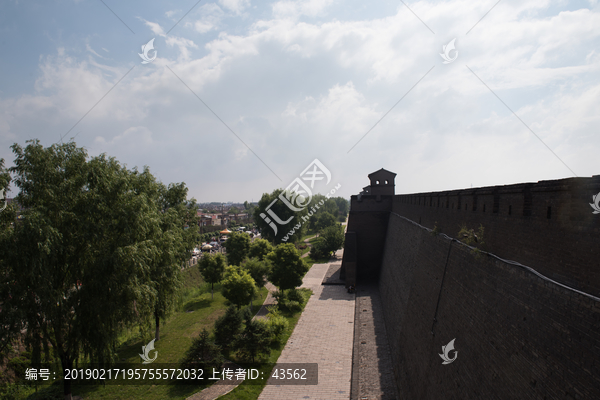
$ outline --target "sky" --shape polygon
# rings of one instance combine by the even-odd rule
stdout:
[[[289,186],[316,158],[331,174],[329,185],[320,185],[320,193],[340,184],[336,196],[350,197],[369,184],[367,174],[383,168],[396,173],[396,193],[416,193],[600,175],[600,7],[598,0],[576,1],[512,0],[392,1],[292,0],[270,1],[232,0],[205,1],[3,0],[0,6],[0,155],[10,167],[14,158],[10,145],[37,138],[45,146],[73,140],[93,157],[105,152],[130,168],[147,166],[162,183],[186,182],[190,196],[201,202],[258,201],[263,193]],[[17,195],[14,186],[8,196]]]

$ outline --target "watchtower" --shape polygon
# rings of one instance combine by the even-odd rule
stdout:
[[[395,178],[396,174],[390,171],[381,168],[381,169],[368,175],[370,182],[370,190],[368,194],[373,195],[395,195]]]

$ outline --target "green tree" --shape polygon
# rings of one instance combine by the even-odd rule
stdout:
[[[218,344],[227,352],[230,348],[237,334],[241,333],[243,319],[242,312],[232,305],[226,309],[225,314],[218,318],[215,323],[214,328],[215,337]]]
[[[349,208],[349,204],[348,200],[342,197],[334,197],[336,198],[332,198],[336,203],[337,204],[339,213],[344,216],[348,215]]]
[[[189,368],[194,366],[194,364],[200,364],[202,368],[210,370],[213,368],[217,369],[221,367],[224,361],[224,357],[221,353],[221,347],[217,345],[209,339],[209,333],[207,329],[203,328],[198,337],[193,340],[192,344],[186,353],[182,361],[183,366]]]
[[[280,244],[272,252],[268,254],[267,259],[271,265],[270,271],[268,277],[269,281],[271,282],[281,290],[292,289],[302,284],[302,279],[308,270],[308,266],[300,257],[300,255],[293,244]]]
[[[323,244],[323,250],[328,254],[336,251],[339,249],[341,249],[344,243],[344,227],[337,225],[326,227],[321,233],[321,241]]]
[[[281,189],[276,189],[270,194],[264,193],[254,211],[254,220],[263,238],[277,244],[281,242],[293,228],[298,237],[301,237],[304,230],[301,217],[306,214],[306,208],[301,212],[296,212],[289,208],[278,196],[284,191]],[[266,219],[261,216],[262,214]]]
[[[160,340],[160,320],[166,318],[173,309],[175,293],[181,285],[180,274],[180,265],[189,259],[191,250],[195,247],[199,236],[197,229],[186,229],[188,225],[197,226],[197,206],[194,200],[188,201],[186,200],[188,190],[184,183],[172,184],[167,187],[161,184],[159,185],[160,223],[162,233],[156,241],[159,253],[153,266],[151,274],[157,293],[154,313],[155,323],[155,341]]]
[[[210,254],[205,254],[200,260],[198,264],[199,269],[204,281],[211,284],[211,299],[214,299],[214,284],[222,281],[226,266],[225,259],[222,254],[219,253],[214,255]]]
[[[115,349],[120,329],[136,321],[148,327],[156,299],[156,289],[150,275],[158,250],[155,239],[161,234],[159,212],[155,200],[158,187],[155,179],[146,168],[142,172],[128,170],[114,159],[103,155],[87,160],[87,152],[72,142],[44,148],[38,141],[29,141],[25,149],[16,144],[11,147],[16,157],[11,172],[15,174],[15,185],[21,190],[15,200],[23,207],[22,218],[14,221],[11,229],[1,237],[0,250],[2,289],[10,291],[10,296],[3,298],[1,321],[3,327],[5,315],[12,317],[17,309],[25,342],[31,345],[33,361],[40,362],[42,348],[48,355],[50,346],[58,354],[63,370],[73,367],[73,361],[82,355],[94,363],[108,364],[116,358]],[[68,399],[71,395],[70,381],[64,380],[64,394]]]
[[[243,305],[248,303],[254,296],[257,290],[254,281],[248,272],[237,266],[231,266],[226,268],[225,275],[222,284],[222,293],[224,297],[239,308]]]
[[[241,334],[238,335],[235,344],[238,351],[242,358],[254,362],[258,355],[270,355],[270,346],[272,338],[271,332],[267,323],[261,320],[252,320],[251,318],[245,321],[245,327]]]
[[[320,214],[317,221],[316,226],[317,230],[320,232],[326,228],[331,226],[335,226],[338,224],[335,217],[331,214],[327,212],[323,212],[325,213]]]
[[[227,251],[227,260],[230,265],[234,265],[239,266],[242,262],[248,255],[250,250],[251,241],[249,235],[245,233],[236,232],[232,232],[227,240],[224,244]]]
[[[243,265],[243,267],[250,275],[253,279],[258,289],[264,287],[266,283],[266,277],[269,272],[269,267],[267,262],[259,260],[258,258],[253,258],[251,259],[247,259]]]
[[[327,198],[325,202],[321,208],[322,211],[330,214],[335,217],[333,219],[337,219],[339,212],[338,206],[334,199],[330,198]]]
[[[261,261],[264,261],[267,254],[271,252],[274,248],[268,240],[262,239],[255,239],[250,245],[250,249],[248,255],[249,258],[257,258]]]
[[[20,333],[23,328],[23,312],[17,307],[18,303],[10,301],[14,292],[11,286],[16,285],[14,271],[8,263],[6,257],[0,257],[0,299],[2,311],[0,314],[0,365],[2,364],[6,355],[9,351],[13,342],[20,337]],[[5,244],[11,240],[17,215],[13,205],[8,205],[4,210],[0,212],[0,243]],[[0,159],[0,188],[3,192],[5,199],[0,201],[0,207],[5,206],[6,197],[8,197],[8,188],[11,181],[11,177],[9,171],[5,168],[4,159]],[[2,254],[2,249],[0,249],[0,254]]]

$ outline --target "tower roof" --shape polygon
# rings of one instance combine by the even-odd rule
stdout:
[[[368,176],[370,180],[393,180],[397,174],[394,173],[383,168],[381,168],[381,169],[370,174]]]

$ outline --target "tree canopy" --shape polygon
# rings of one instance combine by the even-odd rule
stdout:
[[[267,261],[262,261],[257,258],[252,258],[250,259],[246,259],[245,263],[243,264],[243,268],[248,272],[253,279],[257,288],[259,289],[265,286],[266,282],[266,278],[269,272],[269,267]]]
[[[0,297],[3,301],[0,316],[0,350],[20,335],[32,348],[32,362],[41,362],[43,350],[48,358],[50,344],[59,356],[63,369],[72,367],[74,361],[84,355],[90,362],[108,365],[116,359],[115,348],[122,329],[137,323],[141,327],[148,327],[153,316],[157,322],[169,313],[178,284],[181,262],[187,258],[195,240],[196,230],[185,228],[195,222],[195,202],[186,200],[187,190],[184,183],[172,184],[167,187],[157,181],[147,168],[129,170],[115,159],[103,155],[89,159],[86,151],[72,142],[44,147],[37,141],[32,140],[24,147],[16,144],[11,147],[15,156],[14,166],[10,170],[14,175],[14,184],[20,190],[14,201],[23,209],[18,219],[13,206],[0,213]],[[0,165],[0,189],[6,178],[3,161]],[[70,395],[70,382],[64,381],[64,395]]]
[[[197,206],[194,200],[188,201],[187,196],[188,190],[184,183],[172,184],[167,187],[159,183],[160,226],[162,233],[160,240],[157,240],[158,253],[150,275],[157,291],[157,296],[154,313],[156,330],[155,341],[160,339],[159,331],[160,321],[168,316],[174,305],[174,294],[180,286],[180,265],[190,257],[190,253],[198,239],[198,229],[185,229],[190,226],[197,226]]]
[[[323,244],[323,250],[327,253],[331,253],[341,249],[344,243],[344,228],[338,225],[334,225],[326,228],[321,232],[321,236],[320,238]]]
[[[222,284],[222,292],[224,297],[239,308],[249,302],[253,298],[256,293],[256,286],[254,280],[247,271],[237,266],[231,266],[226,268],[225,275]]]
[[[242,262],[248,255],[250,250],[251,242],[249,235],[245,233],[237,232],[232,232],[229,237],[224,244],[227,251],[227,260],[230,265],[235,265],[239,266]]]
[[[264,193],[258,203],[258,205],[254,210],[254,220],[261,233],[262,237],[273,243],[281,243],[283,238],[294,228],[297,237],[301,237],[304,230],[301,217],[306,214],[306,209],[299,212],[295,212],[279,199],[279,195],[284,191],[281,189],[276,189],[270,194]],[[261,217],[262,214],[266,218]]]
[[[12,148],[16,158],[10,171],[15,175],[14,184],[21,190],[15,199],[23,209],[19,219],[13,219],[7,230],[5,220],[0,239],[0,274],[3,303],[0,324],[11,329],[1,331],[0,336],[9,335],[17,325],[24,333],[25,340],[33,346],[33,362],[40,361],[42,348],[47,352],[50,344],[56,351],[64,368],[71,368],[74,360],[83,354],[92,362],[107,364],[115,359],[115,345],[121,329],[134,322],[147,326],[161,299],[167,304],[171,284],[162,280],[168,273],[175,282],[172,260],[164,254],[171,251],[176,257],[184,251],[176,245],[175,230],[169,230],[174,237],[164,241],[162,227],[172,224],[164,219],[159,205],[160,185],[146,167],[143,171],[129,170],[113,158],[102,155],[89,159],[85,150],[72,142],[44,147],[37,141],[29,141],[25,149],[16,143]],[[70,384],[65,381],[65,395],[70,394]]]
[[[225,257],[219,253],[214,255],[212,254],[205,254],[200,260],[198,264],[199,269],[204,281],[211,284],[211,298],[214,298],[214,284],[219,282],[223,279],[223,275],[225,271],[226,266]]]
[[[271,252],[274,248],[268,240],[262,239],[256,239],[250,244],[250,248],[248,256],[250,258],[257,258],[262,261],[264,261],[267,254]]]
[[[316,227],[319,232],[331,226],[337,226],[338,222],[337,224],[336,218],[333,215],[328,212],[322,212],[318,217],[316,223]]]
[[[301,285],[304,276],[308,270],[308,266],[300,257],[300,255],[293,244],[280,244],[272,252],[267,255],[267,260],[270,262],[271,266],[268,278],[271,282],[281,290],[291,289]]]

